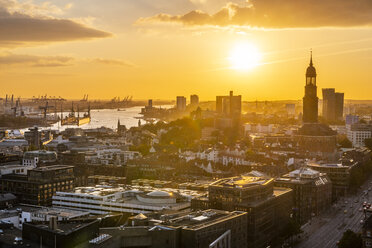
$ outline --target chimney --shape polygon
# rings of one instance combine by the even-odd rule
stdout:
[[[57,216],[51,216],[49,219],[49,229],[53,230],[57,230]]]

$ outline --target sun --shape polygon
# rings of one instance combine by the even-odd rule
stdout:
[[[237,70],[248,70],[257,67],[260,63],[262,56],[259,50],[253,45],[249,43],[240,43],[242,44],[237,44],[231,51],[229,58],[229,60],[231,64],[231,68]]]

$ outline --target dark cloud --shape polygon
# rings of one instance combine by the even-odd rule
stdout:
[[[0,65],[14,66],[15,65],[27,66],[38,67],[52,67],[67,66],[71,65],[74,60],[74,58],[65,56],[44,56],[28,55],[8,53],[3,53],[5,54],[0,54]]]
[[[234,3],[230,3],[214,14],[210,14],[197,10],[181,15],[159,14],[151,17],[141,18],[136,23],[148,23],[161,22],[180,23],[189,26],[201,26],[205,25],[222,26],[233,26],[231,25],[270,28],[299,28],[322,27],[342,27],[371,26],[372,22],[372,0],[251,0],[243,5]]]
[[[92,28],[68,19],[58,19],[47,16],[32,16],[29,12],[25,11],[22,13],[18,10],[14,11],[10,9],[8,1],[0,1],[0,44],[3,46],[14,46],[21,45],[25,43],[36,42],[45,42],[68,41],[89,39],[98,38],[104,38],[112,35],[109,33]]]

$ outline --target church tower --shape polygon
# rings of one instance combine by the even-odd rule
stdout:
[[[305,96],[303,98],[303,122],[306,123],[317,123],[318,121],[318,99],[317,95],[316,76],[317,76],[315,67],[313,65],[312,56],[312,52],[311,54],[310,63],[307,69],[306,74]]]

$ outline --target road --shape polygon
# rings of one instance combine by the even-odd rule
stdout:
[[[355,232],[360,232],[362,227],[361,220],[364,219],[364,212],[359,210],[361,209],[364,201],[371,202],[372,198],[372,191],[368,191],[368,187],[372,187],[372,181],[370,178],[362,187],[362,188],[357,194],[341,199],[331,207],[329,211],[321,216],[315,217],[301,228],[304,230],[302,241],[294,247],[301,248],[312,248],[316,247],[329,248],[337,248],[337,243],[341,238],[344,232],[348,229],[350,229]],[[364,191],[367,190],[368,194],[365,196]]]

